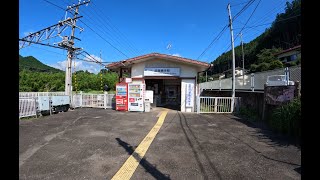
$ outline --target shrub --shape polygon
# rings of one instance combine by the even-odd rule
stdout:
[[[257,68],[258,73],[259,72],[263,71],[267,71],[269,69],[270,65],[271,64],[267,63],[263,62],[264,63],[260,63]]]
[[[250,67],[250,71],[252,72],[256,72],[257,70],[258,65],[254,64],[251,64]]]
[[[275,131],[300,138],[301,134],[301,125],[300,127],[301,121],[301,103],[300,99],[297,98],[285,105],[279,107],[275,109],[272,113],[271,118],[269,121],[270,125]]]
[[[270,65],[269,70],[272,70],[278,68],[283,68],[283,63],[279,60],[275,60],[271,62]]]

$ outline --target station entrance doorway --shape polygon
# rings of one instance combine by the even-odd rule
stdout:
[[[175,110],[179,110],[180,112],[181,100],[181,79],[176,77],[160,77],[145,77],[146,90],[153,90],[154,94],[153,106],[158,107],[163,107]]]

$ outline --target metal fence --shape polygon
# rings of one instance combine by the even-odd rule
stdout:
[[[40,113],[39,104],[39,98],[37,97],[44,96],[48,96],[50,100],[51,98],[52,100],[52,96],[59,96],[63,95],[64,97],[65,93],[63,92],[19,92],[19,118],[33,116],[37,116],[38,113]],[[85,107],[100,108],[112,108],[115,101],[115,95],[113,94],[106,94],[108,93],[100,94],[86,94],[81,92],[77,94],[73,93],[70,106],[73,108]]]
[[[82,93],[78,93],[80,94],[75,94],[73,95],[72,106],[73,108],[82,107],[102,108],[112,108],[112,104],[115,100],[114,101],[115,95],[113,94],[106,94],[108,93],[100,94],[94,94]]]
[[[284,75],[288,74],[289,76],[289,80],[292,81],[299,81],[301,84],[301,66],[295,66],[293,67],[289,67],[286,71],[286,68],[284,68],[272,70],[261,72],[249,74],[247,74],[243,76],[239,76],[235,77],[235,89],[239,90],[243,90],[260,91],[264,90],[264,85],[267,81],[267,77],[273,75]],[[232,78],[227,78],[223,79],[218,80],[201,83],[199,84],[200,86],[200,90],[228,90],[232,89]],[[285,72],[288,71],[288,73]]]
[[[19,92],[19,97],[31,97],[46,96],[54,96],[65,95],[65,94],[64,90],[63,92]]]
[[[197,99],[197,113],[232,113],[231,109],[232,97],[203,97],[199,96]],[[236,111],[239,109],[241,97],[235,97],[234,108],[235,112]]]
[[[37,116],[37,104],[36,99],[38,98],[32,97],[22,97],[20,98],[19,99],[19,118],[33,116]]]

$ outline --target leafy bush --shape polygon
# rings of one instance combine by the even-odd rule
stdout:
[[[275,60],[271,62],[270,65],[269,70],[272,70],[278,68],[283,68],[283,63],[279,60]]]
[[[285,134],[295,136],[300,138],[301,134],[301,103],[300,99],[297,98],[285,105],[279,107],[275,109],[272,113],[271,118],[269,122],[271,126],[275,131]]]
[[[250,67],[250,71],[252,72],[256,72],[257,70],[258,65],[254,64],[251,64]]]
[[[270,66],[270,64],[268,63],[262,62],[264,63],[260,63],[257,68],[258,73],[259,72],[268,70]]]

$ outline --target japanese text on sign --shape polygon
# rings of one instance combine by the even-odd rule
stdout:
[[[186,107],[193,107],[194,90],[194,85],[190,83],[189,83],[187,84],[186,85]]]

